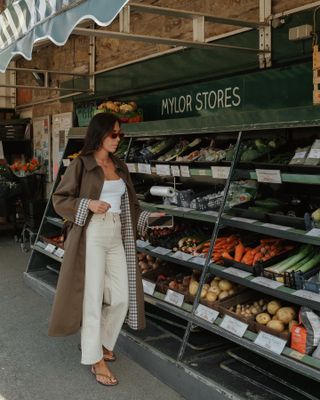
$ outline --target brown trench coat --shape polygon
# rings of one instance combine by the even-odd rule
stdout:
[[[87,217],[84,226],[80,226],[75,223],[78,210],[82,199],[90,199],[95,200],[99,199],[104,180],[104,175],[102,170],[97,164],[93,155],[81,156],[73,161],[67,169],[53,196],[53,204],[56,211],[60,216],[72,222],[65,244],[65,253],[61,268],[49,326],[49,336],[64,336],[76,333],[81,326],[84,288],[85,254],[86,244],[86,229],[92,216],[90,211]],[[136,304],[131,305],[134,309],[135,329],[141,329],[145,328],[144,299],[141,275],[136,258],[135,244],[138,221],[141,213],[135,191],[126,164],[114,156],[111,156],[116,166],[116,172],[125,181],[130,208],[127,203],[127,209],[132,227],[131,233],[122,234],[127,255],[127,247],[133,246],[134,255],[131,259],[130,267],[135,269],[133,286],[135,290],[134,297],[130,296],[130,277],[129,281],[129,313],[130,315],[130,297]],[[123,201],[121,205],[123,215]]]

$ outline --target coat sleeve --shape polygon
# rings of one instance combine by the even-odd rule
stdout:
[[[72,161],[72,162],[66,170],[65,173],[53,195],[53,205],[56,212],[63,218],[80,226],[84,226],[89,212],[88,206],[90,199],[82,198],[79,197],[80,188],[82,177],[83,166],[80,157]]]

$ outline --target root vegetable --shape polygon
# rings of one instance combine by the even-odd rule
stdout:
[[[291,321],[296,317],[296,313],[294,309],[291,307],[282,307],[277,311],[276,315],[278,319],[279,320],[286,324],[287,324]]]
[[[201,290],[200,298],[203,299],[207,296],[208,290],[207,290],[203,287]]]
[[[272,320],[267,323],[267,327],[268,327],[277,331],[278,332],[283,332],[285,329],[284,323],[282,321],[276,320]]]
[[[235,289],[231,289],[228,291],[229,295],[229,296],[234,295],[236,293]]]
[[[199,284],[197,281],[191,280],[190,284],[189,285],[189,291],[190,295],[195,296],[198,290]]]
[[[228,290],[232,289],[232,283],[230,281],[223,279],[219,282],[219,288],[224,291],[228,291]]]
[[[267,305],[267,310],[269,314],[274,315],[275,315],[280,308],[281,308],[281,304],[280,302],[276,300],[271,300]]]
[[[256,316],[256,320],[259,324],[266,325],[271,321],[271,318],[269,314],[267,313],[261,313]]]
[[[212,280],[210,284],[211,287],[217,287],[218,289],[219,285],[218,287],[218,282],[216,280]]]
[[[212,287],[212,286],[207,290],[209,291],[216,294],[218,296],[220,295],[221,291],[219,288],[220,287]]]
[[[153,258],[151,255],[146,255],[147,262],[148,261],[152,261],[152,263],[154,259]]]
[[[228,291],[222,291],[219,295],[218,297],[220,301],[221,300],[227,297],[229,297],[229,295]]]
[[[215,302],[217,300],[217,296],[216,294],[209,291],[208,291],[206,296],[206,300],[211,302]]]

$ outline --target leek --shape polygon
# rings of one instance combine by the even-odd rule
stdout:
[[[296,264],[308,255],[313,249],[312,245],[306,245],[308,246],[303,246],[298,253],[273,266],[268,269],[269,270],[276,273],[281,273],[285,272],[288,268],[290,268]]]
[[[299,270],[300,271],[304,273],[308,271],[316,266],[320,263],[320,253],[319,253],[309,261],[302,266]]]
[[[293,266],[287,269],[285,272],[290,272],[299,270],[299,268],[312,259],[316,254],[314,251],[313,252]]]

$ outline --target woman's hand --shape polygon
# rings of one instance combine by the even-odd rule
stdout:
[[[150,215],[150,217],[154,218],[158,218],[166,216],[166,212],[151,212]]]
[[[103,201],[97,200],[90,200],[88,207],[90,211],[91,211],[95,214],[102,214],[108,211],[111,207],[111,205],[110,204]]]

